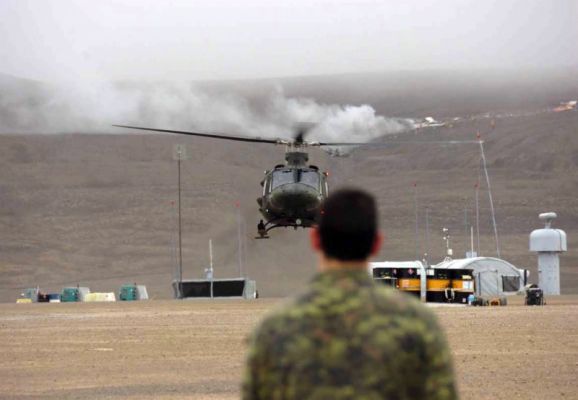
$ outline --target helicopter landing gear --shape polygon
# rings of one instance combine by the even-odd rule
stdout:
[[[260,220],[260,221],[257,226],[257,231],[259,235],[260,236],[254,237],[257,239],[267,239],[270,237],[266,234],[268,233],[268,228],[267,230],[266,225],[263,220]]]
[[[270,230],[281,227],[285,228],[292,227],[296,230],[299,228],[308,228],[313,225],[312,221],[304,221],[300,219],[293,220],[281,219],[277,219],[265,222],[262,219],[257,225],[257,230],[258,236],[255,237],[255,239],[269,239],[268,233]]]

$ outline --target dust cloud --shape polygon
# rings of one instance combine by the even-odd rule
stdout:
[[[157,83],[137,83],[133,82],[115,83],[102,82],[89,84],[85,83],[32,84],[28,81],[23,81],[11,90],[3,90],[4,95],[0,94],[0,128],[3,132],[66,133],[127,133],[128,131],[111,127],[112,124],[126,124],[165,129],[192,130],[288,139],[293,136],[295,126],[305,121],[317,124],[307,139],[322,141],[346,141],[367,142],[386,135],[399,133],[414,127],[411,119],[389,118],[376,114],[373,107],[365,104],[355,105],[322,104],[311,98],[298,98],[286,96],[280,84],[260,95],[259,106],[254,101],[238,93],[230,92],[213,93],[194,84],[165,82]]]

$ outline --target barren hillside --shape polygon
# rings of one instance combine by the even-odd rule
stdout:
[[[174,271],[174,249],[176,241],[176,165],[172,158],[172,148],[175,143],[186,144],[191,158],[183,163],[184,270],[186,278],[200,277],[208,262],[208,239],[214,239],[216,277],[237,275],[237,231],[235,202],[239,199],[246,228],[244,236],[247,246],[245,272],[256,281],[263,296],[283,296],[299,290],[312,273],[316,261],[308,246],[307,231],[273,230],[271,240],[254,240],[260,180],[264,170],[283,160],[283,148],[164,135],[129,134],[12,134],[6,131],[0,138],[0,301],[14,301],[21,288],[38,285],[48,290],[58,290],[64,285],[80,283],[94,290],[117,290],[121,283],[134,281],[148,285],[152,297],[171,297],[170,284]],[[449,138],[474,139],[477,129],[483,133],[496,206],[502,257],[521,267],[531,268],[535,279],[536,256],[527,251],[528,233],[541,225],[537,213],[554,210],[560,215],[555,225],[567,231],[570,251],[562,257],[562,292],[578,294],[578,201],[578,112],[561,113],[542,113],[498,119],[492,131],[489,118],[463,119],[453,126],[406,133],[397,139],[424,141]],[[330,171],[331,188],[354,184],[372,191],[379,199],[382,227],[388,237],[379,259],[415,259],[414,182],[417,186],[419,210],[419,253],[429,250],[431,260],[437,262],[442,256],[441,226],[452,229],[455,255],[463,255],[469,245],[464,219],[466,207],[469,220],[473,218],[474,186],[478,178],[479,150],[475,145],[441,146],[410,144],[383,149],[357,150],[348,158],[332,158],[318,150],[311,150],[310,161]],[[432,89],[428,91],[429,103],[422,101],[419,110],[407,108],[391,114],[410,116],[435,114],[435,110],[447,109],[445,116],[463,116],[465,108],[480,113],[498,110],[477,102],[476,93],[453,100],[463,106],[453,114],[450,100],[438,105]],[[495,255],[487,194],[482,184],[480,226],[483,255]],[[528,109],[557,104],[552,99],[563,94],[554,90],[523,105]],[[425,246],[425,206],[430,210],[429,246]],[[287,85],[290,95],[300,95],[299,87]],[[345,101],[347,95],[342,92],[333,101]],[[374,106],[379,110],[394,110],[383,104]],[[320,92],[319,98],[331,96]],[[496,103],[503,101],[497,93]]]

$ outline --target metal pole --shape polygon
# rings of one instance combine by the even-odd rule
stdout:
[[[471,254],[473,257],[474,253],[474,241],[473,226],[470,226],[470,248]]]
[[[415,236],[416,256],[416,260],[420,260],[419,241],[419,235],[418,214],[418,209],[417,188],[417,183],[414,183],[414,197],[415,219]]]
[[[467,247],[467,239],[469,234],[469,230],[468,215],[468,210],[467,205],[466,206],[464,209],[464,219],[465,235],[466,249]],[[467,204],[467,202],[465,203]]]
[[[241,233],[242,233],[241,237],[243,246],[241,247],[243,250],[243,255],[242,259],[243,263],[243,278],[247,275],[245,272],[245,264],[247,261],[247,224],[244,218],[241,218]]]
[[[426,230],[425,234],[426,234],[425,240],[426,252],[426,261],[429,266],[430,243],[429,242],[429,209],[430,208],[426,207],[425,212],[425,224]]]
[[[477,246],[477,250],[478,256],[481,256],[480,237],[480,228],[479,219],[480,215],[479,210],[479,180],[475,187],[475,198],[476,216]]]
[[[170,253],[170,261],[173,268],[173,281],[176,282],[174,297],[178,299],[180,298],[180,292],[178,283],[179,273],[179,267],[177,251],[177,242],[178,238],[175,238],[174,232],[172,230],[171,234],[170,245],[171,248]],[[178,219],[176,205],[174,199],[171,203],[171,212],[172,222]]]
[[[179,297],[182,298],[182,292],[181,288],[182,284],[182,226],[181,203],[181,161],[180,156],[177,161],[178,169],[178,225],[179,247],[179,280],[178,284],[179,292]]]
[[[499,242],[497,226],[494,207],[492,194],[490,180],[487,168],[487,164],[484,151],[483,142],[482,140],[479,140],[480,149],[485,176],[487,185],[490,204],[491,213],[494,233],[496,245],[496,249],[497,257],[501,258]]]
[[[420,300],[425,303],[427,300],[427,282],[426,267],[422,264],[424,263],[420,263]]]
[[[241,213],[240,206],[239,202],[236,203],[237,211],[237,222],[238,228],[237,232],[238,240],[238,269],[239,277],[243,276],[243,263],[242,256],[243,258],[242,250],[243,252],[242,245],[242,228]]]
[[[209,266],[210,272],[210,294],[211,300],[213,297],[213,254],[212,243],[212,239],[210,239],[209,242],[210,263],[210,268]]]

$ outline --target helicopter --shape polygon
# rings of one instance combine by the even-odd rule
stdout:
[[[279,227],[310,228],[316,225],[319,207],[328,195],[328,173],[320,171],[316,165],[308,165],[309,159],[307,147],[327,147],[331,155],[338,156],[345,154],[338,148],[347,146],[360,147],[377,147],[382,148],[394,145],[420,142],[401,141],[373,142],[329,142],[305,141],[305,137],[316,125],[311,123],[302,123],[297,125],[293,140],[242,136],[217,133],[206,133],[122,125],[111,125],[115,127],[165,133],[169,133],[218,139],[254,143],[264,143],[285,146],[285,162],[265,171],[265,177],[261,180],[262,194],[257,199],[259,210],[263,217],[257,225],[257,239],[269,239],[268,232]],[[439,144],[443,145],[466,144],[479,144],[483,155],[482,142],[478,133],[478,140],[421,141],[422,144]]]
[[[315,125],[302,123],[297,127],[293,140],[281,139],[272,139],[244,136],[162,129],[123,125],[113,125],[114,127],[203,137],[217,139],[254,143],[264,143],[285,146],[285,163],[277,165],[269,170],[265,171],[265,176],[261,182],[262,194],[257,199],[259,210],[263,217],[257,225],[257,239],[269,239],[268,233],[273,229],[281,227],[308,228],[315,226],[319,207],[328,195],[328,173],[320,171],[316,165],[308,165],[309,156],[306,150],[309,147],[348,146],[363,146],[369,143],[335,142],[327,142],[305,141],[305,136]]]

